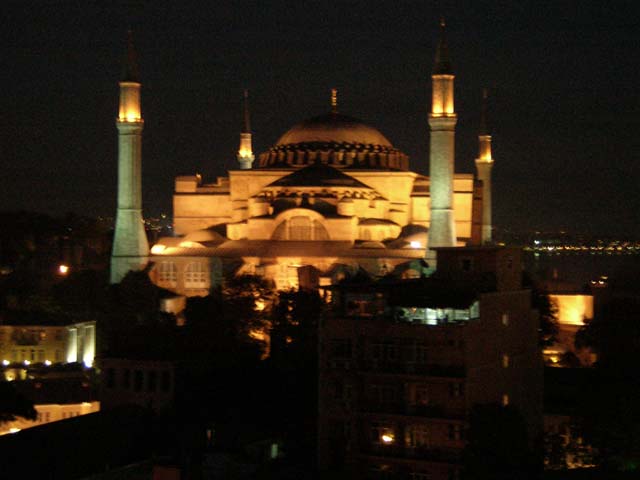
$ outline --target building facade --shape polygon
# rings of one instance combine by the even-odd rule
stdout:
[[[542,433],[542,361],[538,346],[537,315],[531,308],[530,291],[522,289],[519,250],[503,248],[472,247],[438,249],[438,270],[429,278],[361,285],[347,284],[330,288],[332,310],[320,327],[319,429],[319,464],[322,468],[344,470],[360,478],[385,478],[444,479],[459,478],[470,411],[475,404],[511,405],[517,408],[525,420],[532,446]]]
[[[68,324],[51,324],[28,321],[23,320],[19,321],[5,320],[0,326],[0,360],[4,367],[16,366],[20,367],[38,364],[50,365],[58,363],[81,363],[88,368],[92,366],[95,358],[96,346],[96,321],[91,321]]]

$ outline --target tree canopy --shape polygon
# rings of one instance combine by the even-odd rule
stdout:
[[[16,420],[19,417],[29,420],[35,420],[37,417],[37,412],[34,407],[33,403],[15,389],[11,382],[4,381],[0,381],[0,424]]]

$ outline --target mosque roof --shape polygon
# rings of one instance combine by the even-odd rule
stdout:
[[[300,169],[271,183],[266,187],[338,187],[361,188],[372,189],[358,180],[346,174],[331,166],[319,164],[313,164]]]
[[[341,169],[408,170],[408,156],[393,146],[389,140],[377,129],[356,118],[333,111],[332,112],[309,119],[295,125],[279,138],[277,142],[267,151],[259,155],[256,168],[274,168],[289,167],[300,168],[317,163],[328,165]]]
[[[392,147],[391,142],[378,130],[353,117],[334,112],[330,113],[312,118],[295,125],[279,138],[275,145],[285,145],[305,143],[326,143],[374,145]]]
[[[380,248],[384,244],[374,245],[356,245],[348,241],[301,241],[279,240],[245,240],[229,240],[220,245],[199,247],[195,246],[180,246],[170,247],[161,254],[152,256],[156,261],[165,258],[170,258],[175,256],[184,257],[209,257],[232,258],[243,256],[254,256],[267,258],[272,257],[350,257],[379,258],[383,249],[385,258],[398,258],[415,259],[424,257],[424,250],[405,248]],[[160,239],[163,244],[165,239]]]

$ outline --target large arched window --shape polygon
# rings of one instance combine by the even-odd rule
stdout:
[[[313,224],[312,220],[308,217],[302,216],[292,217],[289,221],[289,240],[312,240],[313,232]]]
[[[295,216],[282,221],[275,230],[272,238],[275,240],[300,240],[304,241],[319,240],[329,240],[329,235],[323,224],[319,221],[306,216]]]
[[[184,284],[185,289],[204,289],[209,288],[210,283],[209,276],[209,266],[204,262],[192,262],[187,265],[185,269]]]
[[[158,284],[163,287],[177,287],[177,268],[175,262],[161,262],[158,266]]]

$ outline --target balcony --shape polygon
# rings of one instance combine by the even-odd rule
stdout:
[[[421,364],[411,362],[394,362],[375,360],[365,360],[360,363],[362,372],[390,374],[416,375],[437,377],[462,378],[466,377],[466,368],[462,365]]]
[[[365,444],[360,448],[360,453],[367,456],[372,456],[395,459],[419,460],[452,464],[459,464],[462,460],[462,449],[425,446],[414,447],[401,445]]]
[[[358,413],[371,414],[376,414],[397,415],[424,418],[453,419],[458,419],[460,420],[465,418],[465,412],[464,408],[447,407],[440,405],[412,405],[401,401],[395,402],[376,402],[371,401],[367,402],[362,402],[357,408]]]

